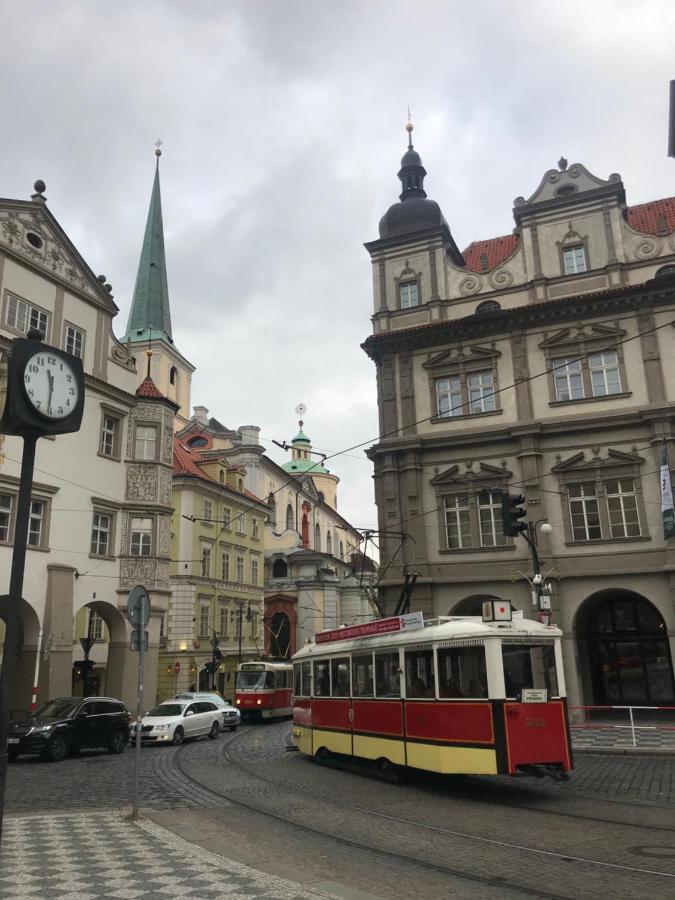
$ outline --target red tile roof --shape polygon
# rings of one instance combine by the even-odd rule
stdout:
[[[166,399],[162,393],[160,392],[151,378],[148,375],[136,390],[136,396],[151,399]]]
[[[627,208],[627,221],[631,228],[639,232],[658,235],[671,234],[675,229],[675,197],[670,197]]]
[[[206,474],[198,464],[201,458],[198,453],[189,449],[178,439],[174,437],[173,456],[173,475],[194,477],[211,484],[221,485],[221,482],[217,481]],[[243,495],[259,504],[268,505],[262,500],[247,489],[241,491],[228,485],[222,485],[232,492]],[[236,468],[228,465],[228,469]]]
[[[517,247],[519,240],[517,234],[512,234],[491,239],[473,242],[464,250],[463,255],[468,269],[479,273],[491,271],[513,253]]]

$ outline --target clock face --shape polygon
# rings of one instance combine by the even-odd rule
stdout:
[[[78,402],[78,383],[72,367],[61,355],[57,356],[47,351],[41,351],[31,355],[24,368],[24,383],[27,399],[37,412],[50,419],[64,419],[73,412]]]

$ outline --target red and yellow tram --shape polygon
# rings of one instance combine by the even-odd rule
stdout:
[[[288,662],[261,661],[240,663],[237,669],[235,691],[235,704],[242,714],[242,718],[273,718],[290,717],[292,713],[292,665]]]
[[[338,754],[379,761],[383,766],[409,767],[442,773],[485,774],[547,773],[563,777],[573,766],[566,705],[560,629],[526,619],[506,601],[489,601],[483,617],[443,617],[424,622],[420,612],[322,633],[294,655],[293,737],[298,748],[307,755]]]

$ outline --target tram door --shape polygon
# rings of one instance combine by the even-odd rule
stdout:
[[[351,755],[353,751],[352,730],[352,712],[350,696],[349,657],[341,657],[332,659],[318,660],[314,662],[312,717],[313,753],[322,748],[334,753]]]

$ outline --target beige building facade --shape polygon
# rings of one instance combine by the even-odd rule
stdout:
[[[675,198],[629,207],[620,175],[600,179],[583,166],[563,160],[545,174],[531,196],[514,200],[512,234],[475,242],[460,253],[438,204],[426,197],[422,161],[410,143],[401,163],[402,194],[380,222],[380,238],[366,244],[373,263],[373,333],[363,345],[377,367],[380,440],[372,449],[380,531],[405,531],[410,539],[389,538],[381,541],[381,567],[389,566],[379,590],[386,607],[392,610],[407,572],[419,572],[410,607],[434,616],[478,611],[481,598],[499,595],[532,616],[530,551],[525,541],[503,536],[501,517],[502,493],[521,494],[552,593],[553,618],[564,629],[568,686],[571,704],[672,704],[675,626],[675,545],[663,536],[659,468],[664,445],[674,461],[675,374],[669,362],[675,348]],[[540,533],[544,521],[553,527],[550,536]]]

